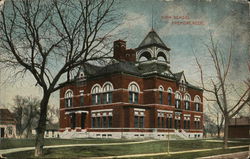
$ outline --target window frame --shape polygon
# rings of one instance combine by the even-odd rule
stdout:
[[[68,89],[65,93],[64,97],[65,101],[64,99],[65,105],[65,107],[68,108],[73,107],[73,95],[74,97],[73,92],[71,89]]]
[[[129,97],[129,103],[134,104],[138,104],[139,102],[139,96],[140,90],[139,85],[135,82],[131,82],[128,87]]]
[[[176,91],[178,92],[175,92],[175,108],[177,109],[181,109],[181,101],[182,97],[180,92]]]

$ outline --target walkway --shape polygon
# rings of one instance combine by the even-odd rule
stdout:
[[[159,141],[157,140],[148,140],[144,141],[134,142],[118,143],[114,143],[96,144],[82,144],[64,145],[56,145],[46,146],[43,148],[56,148],[67,147],[86,146],[103,146],[118,145],[122,145],[137,144],[150,142]],[[126,155],[114,156],[96,157],[89,157],[87,158],[94,159],[102,159],[121,158],[125,158],[144,157],[149,157],[165,155],[169,155],[168,152],[163,152],[161,153],[140,154],[136,154]],[[6,154],[16,152],[26,151],[30,150],[34,150],[34,147],[24,147],[22,148],[16,148],[10,149],[0,150],[0,154]],[[170,152],[170,155],[188,153],[195,152],[210,151],[222,149],[223,148],[213,148],[211,149],[199,149],[182,151],[174,152]],[[250,146],[248,145],[242,145],[244,146],[239,146],[229,147],[229,149],[245,148]],[[82,159],[85,159],[84,156]],[[82,158],[78,158],[80,159]]]
[[[198,159],[250,159],[250,158],[247,157],[250,157],[250,151],[245,151],[243,152],[239,152],[227,154],[217,155],[205,157],[197,158]]]
[[[144,141],[132,142],[116,143],[112,143],[96,144],[74,144],[60,145],[56,145],[44,146],[44,148],[53,148],[70,147],[74,147],[79,146],[83,147],[96,146],[102,146],[119,145],[123,145],[136,144],[152,142],[157,141],[159,140],[146,140]],[[17,152],[33,150],[36,148],[34,147],[20,147],[22,148],[18,148],[4,149],[0,150],[0,154],[7,154]]]

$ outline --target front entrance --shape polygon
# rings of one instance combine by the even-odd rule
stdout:
[[[4,128],[0,128],[1,139],[2,138],[4,138],[5,130],[4,132],[5,129]]]

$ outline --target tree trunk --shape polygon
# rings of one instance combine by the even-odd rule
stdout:
[[[38,157],[43,155],[44,138],[44,134],[46,129],[47,110],[50,94],[51,93],[45,92],[44,91],[44,95],[42,101],[41,99],[40,108],[40,116],[37,129],[36,131],[36,135],[35,150],[35,156]]]
[[[229,118],[226,114],[225,117],[225,121],[224,134],[224,149],[227,149],[228,147],[228,130]]]
[[[220,132],[221,130],[219,126],[217,126],[217,137],[220,138]]]

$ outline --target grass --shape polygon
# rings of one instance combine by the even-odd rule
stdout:
[[[224,154],[238,152],[246,151],[249,149],[247,148],[241,148],[237,149],[233,149],[225,150],[224,149],[208,151],[198,152],[187,153],[181,154],[177,154],[168,156],[166,155],[162,156],[146,157],[141,157],[140,159],[169,159],[194,159],[194,158],[210,156]],[[133,159],[135,159],[134,157]]]
[[[135,154],[158,153],[167,151],[167,141],[153,141],[155,142],[136,144],[127,145],[105,146],[98,146],[76,147],[69,147],[61,148],[45,149],[45,153],[44,158],[69,158],[90,157],[113,156],[122,155]],[[190,150],[211,148],[222,147],[223,143],[219,142],[209,142],[202,140],[193,140],[185,141],[177,140],[175,141],[170,141],[170,152],[174,152]],[[173,155],[172,154],[170,158],[192,158],[197,157],[224,153],[247,150],[247,148],[240,149],[226,150],[215,150],[207,152],[186,153],[184,157],[183,154]],[[27,158],[34,157],[33,155],[34,151],[27,151],[20,153],[14,153],[7,155],[8,159],[15,158]],[[248,140],[243,142],[237,142],[229,143],[229,146],[233,146],[246,145],[250,143]],[[168,158],[170,157],[164,156],[157,157],[148,157],[151,158]]]
[[[115,139],[59,139],[52,138],[48,139],[45,139],[45,146],[54,145],[58,145],[75,144],[89,144],[110,143],[115,143],[126,142],[137,141],[135,140]],[[11,139],[3,138],[5,139],[0,139],[0,150],[2,149],[6,149],[22,147],[34,147],[35,139]]]

